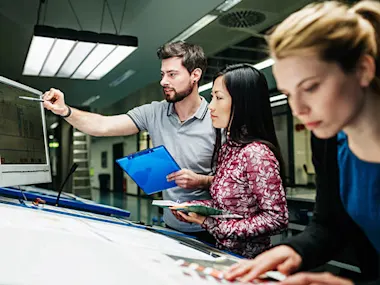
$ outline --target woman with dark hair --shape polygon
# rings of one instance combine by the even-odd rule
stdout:
[[[225,219],[201,216],[194,213],[185,214],[179,211],[173,211],[178,218],[185,221],[199,224],[213,235],[216,239],[218,248],[231,251],[242,256],[251,258],[265,250],[270,246],[270,236],[279,232],[287,226],[288,220],[288,214],[284,188],[282,184],[282,160],[274,128],[266,79],[263,74],[250,65],[246,64],[239,64],[227,67],[215,76],[212,92],[212,100],[209,106],[213,124],[217,132],[217,136],[212,163],[215,173],[210,189],[211,200],[190,202],[190,204],[200,204],[210,206],[244,216],[240,219],[231,218]],[[222,130],[227,139],[222,145]]]

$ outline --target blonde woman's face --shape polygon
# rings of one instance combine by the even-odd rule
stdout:
[[[358,79],[354,72],[349,74],[343,72],[338,64],[326,62],[319,59],[314,55],[306,55],[304,56],[291,56],[277,60],[273,68],[273,72],[277,82],[278,89],[288,96],[288,101],[294,116],[298,117],[305,125],[309,130],[313,131],[316,136],[320,138],[328,138],[333,136],[350,124],[355,117],[359,112],[363,102],[364,95]]]

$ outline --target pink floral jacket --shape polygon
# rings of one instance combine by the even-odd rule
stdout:
[[[275,234],[286,228],[288,223],[288,213],[285,193],[280,175],[278,160],[268,146],[260,142],[256,142],[243,146],[228,140],[221,148],[216,171],[210,190],[212,200],[192,201],[191,203],[211,206],[219,209],[226,210],[232,213],[242,215],[243,219],[227,219],[208,217],[201,226],[208,231],[216,238],[218,248],[236,253],[247,258],[252,258],[267,249],[270,245],[270,236]]]

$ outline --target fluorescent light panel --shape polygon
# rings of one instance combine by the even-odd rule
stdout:
[[[90,75],[89,74],[88,79],[93,79],[97,80],[101,78],[104,74],[106,74],[115,67],[127,57],[134,51],[136,50],[136,47],[120,46],[118,46],[108,55],[107,60],[103,60],[96,68],[96,69],[92,71]]]
[[[23,75],[34,75],[39,74],[45,61],[46,56],[47,57],[54,42],[54,39],[50,38],[40,37],[33,37],[27,58],[24,66]]]
[[[264,69],[268,67],[273,65],[274,64],[274,60],[271,58],[269,58],[265,60],[257,64],[256,64],[252,66],[259,70]],[[199,87],[199,92],[202,92],[212,88],[212,82],[209,82]]]
[[[280,95],[277,95],[270,97],[270,102],[273,102],[285,99],[287,99],[287,96],[283,94],[278,94]]]
[[[242,1],[243,0],[227,0],[216,8],[216,10],[220,12],[225,12],[229,10],[236,5]]]
[[[257,64],[253,65],[256,69],[261,70],[271,66],[274,64],[274,60],[271,58],[269,58]]]
[[[206,26],[217,18],[219,16],[215,15],[207,14],[202,18],[179,35],[172,40],[171,42],[182,41],[186,40],[188,38]]]
[[[97,44],[97,45],[82,63],[72,76],[72,78],[76,79],[80,79],[87,78],[92,71],[115,49],[115,46],[108,44]]]
[[[288,101],[286,100],[279,100],[281,101],[276,101],[272,103],[271,104],[272,109],[274,107],[275,107],[287,104]]]
[[[212,88],[213,84],[213,82],[209,82],[209,83],[203,85],[199,87],[198,91],[201,92],[205,91]]]
[[[90,105],[97,100],[100,99],[100,96],[98,95],[94,96],[93,96],[88,99],[82,103],[82,106],[88,106]]]
[[[58,127],[59,123],[57,122],[53,122],[55,123],[51,124],[50,129],[54,129]]]
[[[74,48],[68,57],[67,57],[65,62],[62,66],[57,74],[57,77],[63,77],[68,78],[72,76],[74,72],[78,67],[94,48],[96,45],[95,43],[79,42],[77,42]]]
[[[76,133],[75,131],[73,135],[75,136],[73,137],[81,137],[85,136],[85,134],[81,132],[76,131]]]
[[[123,82],[136,73],[136,71],[134,70],[127,70],[126,72],[116,79],[112,81],[109,85],[111,87],[115,87],[117,86]]]
[[[50,76],[50,77],[55,75],[75,43],[75,41],[67,40],[55,39],[52,47],[46,61],[45,61],[44,65],[40,74],[42,76]]]
[[[24,66],[23,75],[72,78],[79,79],[84,79],[99,80],[137,49],[137,37],[106,34],[101,34],[84,31],[77,31],[69,29],[64,29],[35,25],[34,34]]]

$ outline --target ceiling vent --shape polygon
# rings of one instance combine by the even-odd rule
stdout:
[[[234,11],[226,14],[220,17],[219,22],[221,25],[230,28],[249,28],[265,21],[266,17],[263,13],[251,10],[237,10],[239,11]]]

